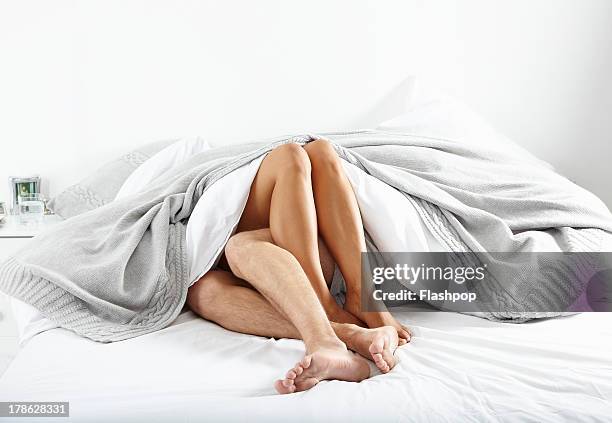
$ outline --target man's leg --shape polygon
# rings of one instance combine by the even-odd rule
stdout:
[[[276,382],[276,389],[281,393],[289,393],[309,389],[322,380],[333,379],[348,381],[361,381],[369,376],[369,367],[363,358],[347,350],[346,346],[336,335],[307,277],[295,257],[287,251],[272,243],[269,230],[265,229],[238,233],[229,239],[225,249],[225,254],[229,265],[234,275],[249,282],[271,305],[295,327],[306,346],[306,355],[284,379]]]
[[[263,161],[253,182],[245,209],[237,228],[237,233],[269,227],[274,244],[290,252],[299,262],[330,320],[345,323],[363,324],[360,320],[339,307],[329,292],[319,261],[317,219],[311,182],[311,166],[308,156],[302,147],[296,144],[285,144],[274,149]]]
[[[268,301],[247,282],[237,277],[225,266],[224,270],[210,270],[191,287],[188,292],[187,302],[191,309],[204,318],[218,324],[231,331],[267,337],[301,339],[299,333],[295,327],[271,305]],[[335,267],[335,263],[324,242],[318,238],[318,244],[320,255],[320,265],[327,285],[331,284]],[[267,231],[266,237],[271,240],[269,229],[261,229]],[[332,322],[332,326],[341,324]]]
[[[259,293],[249,284],[227,271],[214,270],[208,272],[189,289],[187,301],[193,311],[204,318],[218,324],[231,331],[268,337],[301,339],[299,331]],[[373,361],[382,373],[386,373],[396,364],[393,355],[397,340],[397,331],[389,326],[373,329],[366,329],[353,324],[330,322],[337,336],[352,350]],[[324,244],[320,244],[321,262],[326,281],[331,280],[334,268],[334,264],[326,251]]]
[[[345,309],[365,322],[370,328],[389,325],[396,328],[403,344],[410,339],[409,331],[404,327],[386,310],[367,312],[362,311],[361,302],[362,289],[361,284],[361,252],[366,251],[362,220],[355,195],[342,167],[341,160],[330,143],[323,140],[317,140],[307,144],[304,148],[309,156],[312,168],[312,182],[318,221],[318,229],[340,269],[347,285],[347,292]]]

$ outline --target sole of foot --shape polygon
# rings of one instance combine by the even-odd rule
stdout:
[[[396,364],[394,353],[400,344],[397,330],[391,326],[384,326],[379,328],[369,329],[357,329],[350,346],[354,350],[364,357],[374,362],[377,368],[383,373],[388,373]]]
[[[291,369],[287,373],[284,379],[276,381],[275,386],[278,393],[282,394],[286,394],[303,391],[310,389],[323,380],[338,380],[352,382],[359,382],[369,377],[369,367],[365,359],[354,353],[345,349],[320,349],[306,356]]]

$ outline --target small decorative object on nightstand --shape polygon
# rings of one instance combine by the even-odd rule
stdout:
[[[26,194],[18,196],[18,205],[19,209],[18,212],[21,223],[28,225],[41,225],[44,214],[45,205],[40,194],[34,193],[36,194]]]
[[[15,177],[13,176],[9,177],[9,191],[11,196],[10,209],[10,213],[14,215],[18,213],[17,208],[18,210],[19,197],[24,196],[41,193],[41,178],[36,175],[28,177]]]

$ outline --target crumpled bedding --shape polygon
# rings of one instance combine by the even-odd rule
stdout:
[[[92,339],[105,342],[122,340],[161,329],[172,322],[183,306],[190,281],[185,238],[185,224],[202,195],[219,180],[256,159],[278,145],[288,142],[307,142],[317,137],[301,136],[257,144],[213,149],[196,156],[144,193],[114,202],[66,221],[38,237],[31,247],[14,255],[0,267],[0,289],[40,310],[46,316],[60,325]],[[341,158],[402,193],[412,204],[430,232],[445,249],[460,252],[504,251],[511,252],[536,251],[542,230],[554,231],[564,242],[563,251],[601,251],[603,241],[611,236],[612,218],[604,204],[592,194],[559,175],[544,163],[517,150],[498,151],[481,146],[461,145],[439,139],[373,131],[324,135],[335,144]],[[516,280],[502,275],[485,281],[476,287],[508,310],[482,314],[491,319],[526,319],[540,316],[512,312],[513,304],[523,307],[527,301],[554,301],[560,308],[576,300],[571,292],[553,292],[556,285],[547,284],[545,279]],[[234,228],[225,227],[227,235]]]

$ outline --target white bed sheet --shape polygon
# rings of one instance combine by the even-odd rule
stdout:
[[[272,383],[304,354],[303,343],[293,340],[275,340],[229,332],[186,311],[169,327],[155,333],[112,344],[95,343],[59,327],[40,334],[26,344],[0,380],[0,400],[70,401],[71,421],[141,422],[234,421],[286,421],[289,416],[296,421],[582,421],[588,416],[594,421],[609,421],[612,411],[612,313],[590,313],[518,325],[492,322],[470,316],[441,312],[407,311],[406,307],[395,315],[416,332],[413,341],[396,352],[400,363],[388,375],[377,375],[358,384],[335,381],[323,382],[308,392],[283,396],[275,395]]]

